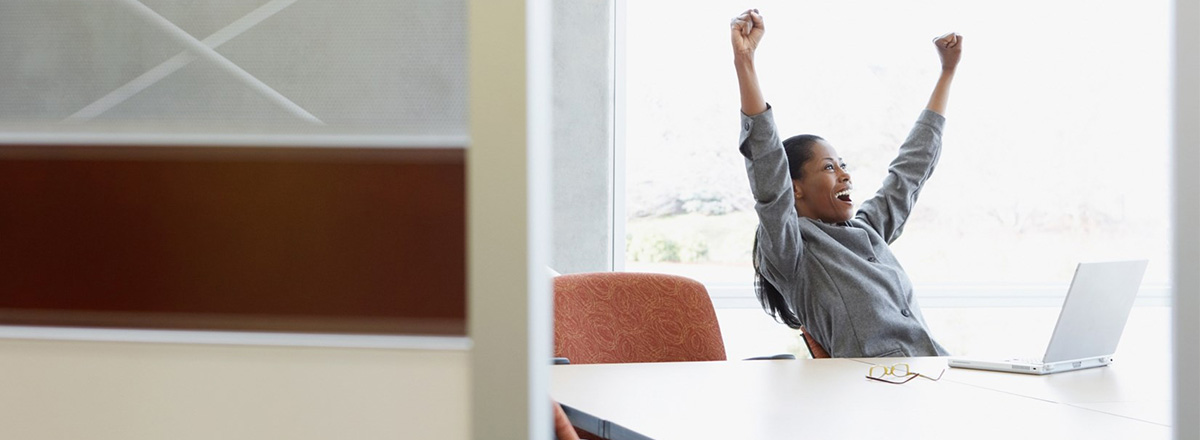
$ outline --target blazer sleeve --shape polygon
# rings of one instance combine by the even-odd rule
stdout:
[[[924,183],[931,175],[940,156],[942,132],[945,120],[943,116],[926,108],[920,115],[905,141],[901,146],[898,155],[891,163],[881,188],[872,198],[864,202],[857,213],[856,218],[866,223],[890,244],[900,236],[906,221],[913,208]]]
[[[738,149],[744,157],[751,190],[755,200],[755,207],[759,220],[757,235],[760,269],[767,280],[778,287],[783,283],[795,282],[794,278],[801,257],[802,247],[798,216],[795,210],[792,181],[788,169],[787,159],[773,119],[773,111],[768,105],[768,110],[752,117],[742,114],[741,119],[742,127]]]

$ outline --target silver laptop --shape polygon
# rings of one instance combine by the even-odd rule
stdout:
[[[996,360],[953,357],[948,360],[949,367],[981,369],[1030,374],[1048,374],[1081,369],[1105,366],[1111,362],[1132,307],[1147,265],[1147,260],[1112,262],[1080,263],[1077,268],[1046,351],[1042,359],[1018,359]]]

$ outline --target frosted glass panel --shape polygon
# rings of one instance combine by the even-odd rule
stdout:
[[[466,137],[466,12],[464,0],[369,0],[348,2],[312,0],[141,0],[24,0],[0,2],[0,103],[0,134],[94,132],[257,134],[350,134]]]

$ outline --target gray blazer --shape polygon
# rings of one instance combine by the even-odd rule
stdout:
[[[888,246],[899,237],[924,183],[931,174],[939,157],[944,117],[927,109],[923,111],[890,167],[882,186],[872,198],[862,203],[854,218],[843,224],[828,224],[812,219],[799,217],[796,211],[787,160],[773,118],[773,109],[754,116],[742,115],[739,148],[744,156],[759,219],[758,236],[759,265],[765,279],[777,287],[811,335],[834,357],[884,357],[949,355],[932,337],[913,294],[912,283]]]

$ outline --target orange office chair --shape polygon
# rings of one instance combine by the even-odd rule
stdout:
[[[831,358],[831,355],[814,339],[810,336],[807,330],[803,325],[800,329],[803,338],[809,351],[810,355],[813,359]]]
[[[555,276],[554,281],[554,349],[555,363],[580,364],[726,360],[725,348],[713,305],[705,287],[697,281],[679,276],[653,273],[599,272]],[[576,426],[576,434],[583,440],[602,440],[606,438]],[[751,359],[796,359],[791,354],[783,354]]]
[[[598,272],[556,276],[554,280],[554,356],[568,359],[571,364],[692,361],[726,360],[725,348],[714,309],[705,287],[697,281],[680,276],[652,273]]]

